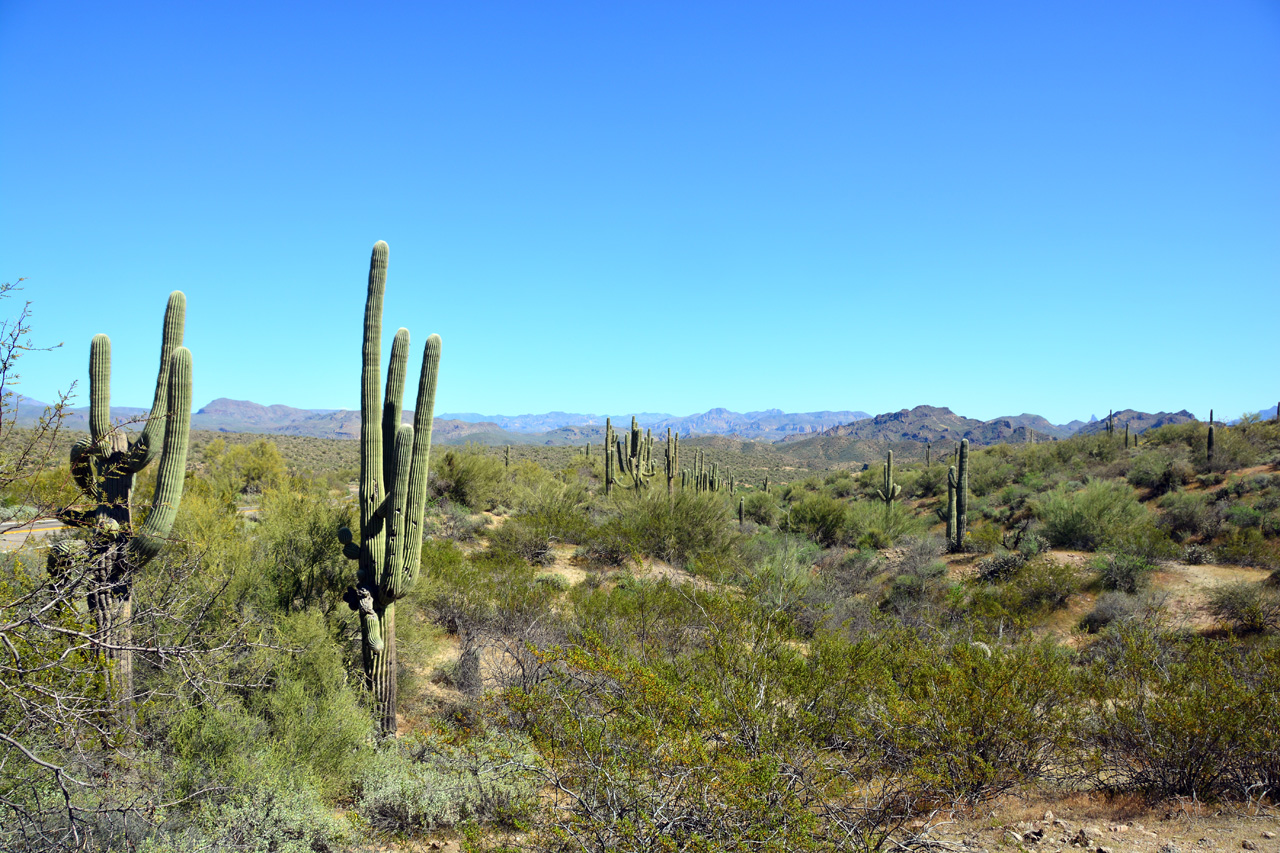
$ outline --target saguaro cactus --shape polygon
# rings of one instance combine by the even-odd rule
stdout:
[[[1215,431],[1214,424],[1213,411],[1211,408],[1207,437],[1207,461],[1212,466],[1215,448]]]
[[[879,499],[886,504],[886,510],[890,507],[893,501],[897,499],[901,492],[901,486],[894,483],[893,474],[893,453],[890,449],[887,454],[887,459],[883,466],[883,477],[882,488],[878,490]]]
[[[667,482],[667,491],[669,498],[672,494],[674,482],[679,465],[678,433],[673,434],[671,428],[667,427],[667,441],[665,453],[665,470]]]
[[[961,553],[965,548],[965,538],[967,529],[968,471],[969,449],[969,439],[963,439],[960,443],[956,483],[956,514],[954,550]]]
[[[71,476],[93,507],[68,507],[58,514],[65,524],[87,530],[86,539],[64,542],[49,551],[50,572],[62,572],[81,559],[90,567],[87,603],[104,650],[113,689],[126,706],[133,697],[131,610],[132,583],[137,572],[159,553],[171,529],[183,494],[192,396],[192,357],[182,343],[186,297],[178,290],[170,294],[164,320],[159,368],[152,407],[143,431],[133,440],[110,419],[110,339],[101,333],[93,338],[90,354],[90,437],[73,443],[70,454]],[[132,496],[136,475],[159,455],[160,459],[152,508],[140,526],[134,526]]]
[[[373,694],[383,734],[393,734],[396,729],[396,661],[395,602],[409,593],[419,576],[434,403],[441,347],[439,335],[428,336],[423,355],[413,426],[401,424],[403,397],[409,348],[409,331],[401,327],[394,336],[384,396],[380,401],[381,326],[388,257],[388,245],[380,240],[372,249],[364,323],[361,389],[361,474],[359,490],[360,516],[359,539],[345,526],[337,532],[346,557],[358,561],[356,581],[343,598],[360,617],[365,684]]]
[[[955,550],[956,514],[956,495],[958,482],[956,466],[949,466],[948,471],[948,501],[944,520],[946,524],[946,537],[949,549]]]

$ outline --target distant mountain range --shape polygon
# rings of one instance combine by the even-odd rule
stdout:
[[[1002,442],[1027,441],[1034,436],[1043,439],[1068,437],[1071,433],[1067,428],[1054,425],[1041,416],[1028,414],[1000,417],[985,422],[955,414],[949,408],[921,405],[916,407],[836,426],[819,434],[827,437],[844,436],[861,440],[912,441],[923,443],[969,439],[971,443],[986,445]],[[804,440],[807,436],[784,437],[785,442]]]
[[[754,440],[775,441],[787,435],[814,434],[837,425],[871,417],[863,411],[826,411],[802,413],[786,413],[779,409],[738,413],[722,408],[714,408],[704,413],[681,417],[663,413],[640,413],[634,415],[639,425],[660,434],[669,428],[682,435],[731,435]],[[471,413],[442,413],[437,417],[475,423],[491,423],[505,431],[529,434],[545,434],[562,433],[565,439],[594,437],[597,430],[602,433],[606,420],[604,415],[557,412],[510,416],[488,416]],[[631,413],[613,416],[614,429],[629,428]]]
[[[1123,433],[1127,424],[1131,432],[1136,434],[1165,425],[1190,422],[1197,419],[1186,409],[1176,413],[1161,412],[1153,414],[1128,409],[1113,413],[1113,427],[1116,432]],[[1107,420],[1103,418],[1084,425],[1077,432],[1081,434],[1094,434],[1105,431],[1107,427]]]
[[[1105,420],[1076,421],[1056,426],[1040,416],[1027,413],[982,421],[955,414],[948,408],[923,405],[873,417],[862,411],[829,411],[789,413],[776,409],[738,413],[721,408],[683,417],[662,413],[636,414],[638,423],[660,435],[669,428],[684,438],[695,436],[725,436],[759,442],[785,442],[787,446],[821,436],[826,447],[833,440],[918,443],[969,440],[976,445],[1065,438],[1077,432],[1092,433],[1105,428]],[[433,439],[438,444],[532,444],[565,445],[599,441],[604,434],[605,415],[551,412],[513,416],[488,416],[472,413],[443,413],[434,418]],[[347,410],[303,409],[218,398],[192,414],[192,429],[353,439],[359,437],[359,411]],[[1169,423],[1195,420],[1189,412],[1150,414],[1127,409],[1115,414],[1117,428],[1128,422],[1132,431],[1139,432]],[[46,404],[19,397],[18,423],[31,424],[42,414]],[[88,430],[88,407],[67,410],[63,425],[72,430]],[[112,407],[113,419],[142,420],[148,410],[132,407]],[[630,413],[613,417],[614,429],[623,430],[630,426]],[[404,421],[411,422],[412,412],[404,412]]]

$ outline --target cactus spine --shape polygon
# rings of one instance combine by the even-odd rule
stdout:
[[[92,568],[87,603],[96,625],[112,687],[132,716],[133,679],[132,654],[132,584],[135,573],[157,555],[167,539],[182,498],[188,449],[192,390],[192,356],[182,344],[186,297],[178,290],[169,295],[164,319],[159,370],[151,409],[144,430],[133,440],[110,422],[110,339],[104,334],[93,337],[90,354],[90,438],[77,440],[70,451],[70,470],[77,485],[94,508],[69,507],[58,514],[63,523],[87,530],[87,540],[61,543],[50,550],[48,561],[51,575],[65,571],[76,560],[87,558]],[[136,475],[159,455],[160,459],[151,510],[140,526],[134,526],[132,496]]]
[[[883,466],[883,475],[882,488],[878,490],[879,499],[886,504],[886,511],[899,496],[901,492],[901,486],[895,483],[893,477],[893,453],[890,449],[887,454],[887,459]]]
[[[344,600],[360,617],[365,683],[372,693],[383,734],[393,734],[396,729],[396,661],[395,602],[410,592],[419,575],[434,402],[441,348],[440,337],[431,334],[424,348],[413,426],[400,423],[410,333],[402,328],[394,335],[384,399],[380,400],[381,327],[388,258],[387,243],[380,241],[374,245],[370,266],[362,348],[360,522],[359,539],[345,526],[337,532],[346,557],[358,561],[356,583],[344,594]]]

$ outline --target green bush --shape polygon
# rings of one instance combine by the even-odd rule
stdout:
[[[637,497],[627,496],[617,502],[617,514],[605,520],[591,539],[604,539],[605,551],[624,551],[628,554],[643,554],[681,567],[697,559],[713,555],[722,555],[730,549],[737,536],[736,523],[723,496],[717,493],[700,493],[681,489],[671,499],[663,492],[648,491]]]
[[[1280,593],[1257,582],[1239,581],[1214,588],[1209,597],[1209,608],[1216,617],[1227,624],[1234,632],[1242,634],[1263,632],[1280,624]]]
[[[1109,591],[1100,597],[1091,611],[1082,618],[1079,626],[1088,633],[1094,634],[1115,623],[1125,621],[1133,617],[1139,610],[1141,603],[1137,596],[1125,592]]]
[[[1165,496],[1159,503],[1162,513],[1159,523],[1176,539],[1181,541],[1187,538],[1215,535],[1221,523],[1216,504],[1207,499],[1206,495],[1191,493],[1178,493]]]
[[[1092,667],[1087,678],[1090,715],[1086,732],[1096,758],[1093,780],[1110,790],[1133,790],[1155,797],[1189,796],[1201,799],[1252,796],[1259,781],[1266,785],[1280,778],[1280,728],[1269,722],[1280,718],[1280,646],[1248,647],[1193,638],[1174,645],[1138,621],[1117,626],[1116,641]]]
[[[1045,775],[1064,760],[1074,731],[1075,689],[1068,653],[1050,642],[1022,643],[1011,647],[968,641],[929,645],[900,633],[892,636],[896,691],[878,700],[874,729],[892,745],[892,753],[930,795],[946,802],[981,802]]]
[[[554,555],[548,535],[544,532],[545,528],[526,523],[523,518],[514,518],[506,521],[488,534],[491,549],[499,553],[511,554],[534,566],[546,566],[554,562]]]
[[[475,511],[491,511],[500,504],[508,502],[510,489],[506,469],[501,459],[485,454],[482,449],[469,445],[464,449],[452,448],[445,452],[437,463],[434,459],[430,473],[432,493],[468,507]]]
[[[1119,481],[1094,480],[1077,490],[1070,489],[1070,484],[1057,487],[1042,499],[1037,508],[1039,516],[1044,523],[1044,534],[1050,543],[1058,547],[1086,550],[1095,550],[1108,540],[1122,535],[1130,528],[1147,518],[1147,512],[1139,503],[1131,487]]]
[[[764,492],[751,492],[744,497],[744,514],[746,518],[760,525],[773,527],[777,520],[777,503],[773,496]]]
[[[848,505],[843,501],[824,494],[808,494],[792,507],[789,516],[789,529],[803,532],[823,547],[831,547],[841,542],[845,532]]]
[[[1148,489],[1154,495],[1159,495],[1174,491],[1191,481],[1194,471],[1184,452],[1171,446],[1151,449],[1140,454],[1134,461],[1127,475],[1128,482],[1133,486]]]
[[[488,733],[471,737],[447,737],[442,733],[418,733],[402,741],[387,741],[360,772],[356,811],[374,829],[404,833],[413,833],[457,826],[466,820],[509,826],[519,825],[535,809],[539,761],[529,742],[519,736]]]
[[[580,544],[591,531],[591,522],[587,511],[588,495],[582,486],[551,481],[541,483],[532,489],[525,490],[518,501],[520,522],[558,541],[573,544]]]
[[[1215,551],[1217,560],[1223,563],[1269,568],[1280,566],[1280,546],[1265,537],[1258,528],[1237,528],[1231,530]]]
[[[1092,560],[1091,567],[1098,572],[1098,583],[1104,589],[1130,594],[1134,594],[1145,588],[1155,567],[1140,557],[1124,554],[1113,554],[1099,555]]]

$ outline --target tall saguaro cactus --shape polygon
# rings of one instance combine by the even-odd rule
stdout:
[[[968,472],[969,448],[969,439],[963,439],[960,443],[959,448],[956,481],[955,485],[956,499],[956,517],[954,527],[954,541],[952,547],[955,552],[962,552],[965,548],[965,538],[967,530]]]
[[[159,553],[170,531],[183,494],[192,396],[192,356],[182,344],[186,297],[178,290],[170,294],[164,318],[160,361],[152,408],[142,432],[132,439],[110,421],[110,339],[102,333],[92,339],[90,354],[90,436],[74,443],[69,454],[72,478],[92,506],[70,506],[58,514],[63,523],[88,531],[85,539],[64,542],[49,551],[50,571],[61,572],[81,560],[88,561],[90,586],[86,601],[96,625],[114,691],[127,707],[133,697],[132,625],[132,591],[135,574]],[[133,491],[136,475],[159,455],[160,461],[151,509],[140,526],[133,523]]]
[[[393,734],[396,729],[396,665],[395,602],[409,593],[419,576],[434,402],[441,349],[440,336],[430,335],[424,348],[413,426],[400,423],[409,348],[409,331],[401,327],[394,336],[384,396],[380,399],[381,327],[388,258],[388,244],[379,240],[372,249],[364,323],[361,393],[361,476],[359,489],[360,525],[358,542],[352,531],[344,527],[338,531],[344,555],[358,562],[356,584],[349,588],[343,599],[360,616],[364,674],[367,687],[373,694],[383,734]]]
[[[882,488],[878,490],[879,499],[886,504],[886,510],[891,507],[893,501],[901,495],[901,485],[894,483],[893,458],[893,453],[891,449],[887,454],[887,459],[883,466],[883,475]]]

